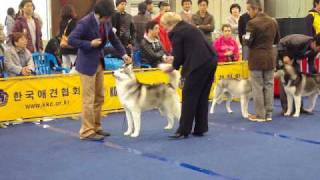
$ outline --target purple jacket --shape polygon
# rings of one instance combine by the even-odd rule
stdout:
[[[68,43],[72,46],[78,48],[78,52],[76,62],[76,70],[81,73],[91,76],[95,74],[97,70],[98,64],[102,57],[104,56],[103,53],[104,44],[96,48],[91,47],[91,41],[94,39],[99,38],[99,28],[97,22],[95,18],[94,13],[90,13],[79,21],[76,27],[68,37]],[[117,37],[112,30],[112,26],[110,22],[106,22],[105,25],[106,37],[106,41],[110,41],[113,46],[119,53],[121,57],[125,55],[125,50],[119,39]]]
[[[32,43],[32,39],[29,28],[27,22],[26,18],[22,16],[21,16],[16,19],[14,27],[12,31],[13,32],[22,32],[22,33],[26,32],[27,34],[27,38],[28,42],[27,45],[27,49],[32,53],[38,51],[43,50],[42,35],[40,23],[38,19],[33,17],[34,21],[35,21],[36,31],[36,49],[34,49],[34,47]]]

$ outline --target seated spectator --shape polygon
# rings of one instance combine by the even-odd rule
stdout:
[[[212,45],[215,50],[217,51],[218,57],[218,62],[223,62],[238,61],[239,59],[239,50],[238,45],[236,41],[232,36],[232,29],[231,25],[227,24],[224,24],[222,27],[223,35],[216,40]]]
[[[9,48],[8,49],[5,54],[5,68],[7,71],[9,76],[27,76],[31,75],[33,70],[34,70],[34,65],[32,57],[32,55],[28,49],[27,48],[27,39],[25,34],[18,32],[12,34],[12,44],[13,46]]]
[[[5,40],[5,35],[3,31],[3,26],[0,22],[0,56],[4,57],[2,56],[4,56],[4,52],[5,50],[3,44]],[[3,78],[5,70],[4,66],[3,62],[4,64],[3,60],[0,60],[0,78]]]
[[[153,67],[157,67],[157,66],[161,61],[165,61],[171,58],[166,56],[163,48],[158,38],[159,34],[159,26],[156,21],[151,21],[147,23],[146,28],[146,34],[140,45],[141,51],[141,63],[150,65]]]

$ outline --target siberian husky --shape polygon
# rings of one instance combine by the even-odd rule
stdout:
[[[179,85],[180,76],[179,72],[175,70],[169,74],[169,84],[156,84],[152,85],[140,83],[136,78],[134,73],[132,69],[132,65],[127,65],[113,72],[113,74],[116,80],[116,87],[118,96],[124,108],[126,114],[128,126],[127,130],[124,134],[125,136],[138,137],[140,132],[141,122],[141,112],[153,109],[158,109],[163,116],[166,116],[168,122],[166,127],[163,129],[172,129],[174,125],[174,119],[179,120],[181,112],[181,106],[179,96],[176,91]]]
[[[248,112],[248,105],[249,101],[252,97],[252,87],[250,81],[247,79],[221,79],[218,83],[215,89],[215,94],[212,100],[212,104],[210,110],[210,114],[214,113],[214,109],[217,102],[219,105],[222,101],[225,95],[227,99],[226,104],[226,108],[229,114],[233,112],[230,105],[231,102],[233,97],[240,97],[241,109],[242,115],[244,118],[248,118],[249,113]]]
[[[279,70],[277,71],[278,77],[279,75],[281,79],[281,83],[283,83],[284,89],[287,97],[288,107],[286,113],[283,115],[288,116],[290,116],[292,112],[294,103],[296,112],[293,115],[293,117],[299,117],[300,115],[301,101],[302,97],[303,97],[307,96],[311,104],[310,104],[309,108],[305,109],[306,111],[311,112],[314,110],[316,103],[317,98],[320,93],[320,76],[319,74],[315,75],[308,75],[300,73],[297,72],[295,68],[291,65],[285,65],[283,70]]]

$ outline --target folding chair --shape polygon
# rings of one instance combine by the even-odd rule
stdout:
[[[133,58],[134,64],[136,67],[145,68],[151,68],[151,65],[143,63],[141,63],[141,52],[139,49],[137,52],[136,50],[133,54]]]
[[[110,56],[112,55],[106,55],[104,58],[105,70],[116,70],[120,68],[124,63],[122,59],[114,58]]]
[[[56,59],[54,55],[47,53],[41,53],[37,52],[32,54],[33,59],[35,67],[35,71],[36,75],[51,74],[52,74],[52,70],[55,71],[66,73],[67,73],[71,70],[68,68],[63,68],[59,66]],[[50,65],[50,61],[53,65],[52,69],[51,69]]]
[[[5,57],[4,56],[0,56],[0,78],[4,78],[8,77],[8,75],[6,71],[5,70],[4,63]]]

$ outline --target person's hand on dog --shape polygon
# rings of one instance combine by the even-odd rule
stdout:
[[[132,58],[126,54],[126,55],[123,56],[123,61],[124,59],[125,64],[131,64],[132,62]]]
[[[165,63],[172,64],[174,60],[174,57],[172,56],[167,56],[164,60]]]
[[[162,63],[157,66],[163,71],[167,73],[171,73],[174,69],[172,65],[167,63]]]
[[[292,61],[288,56],[284,56],[283,59],[283,63],[285,64],[292,65],[293,62]]]

